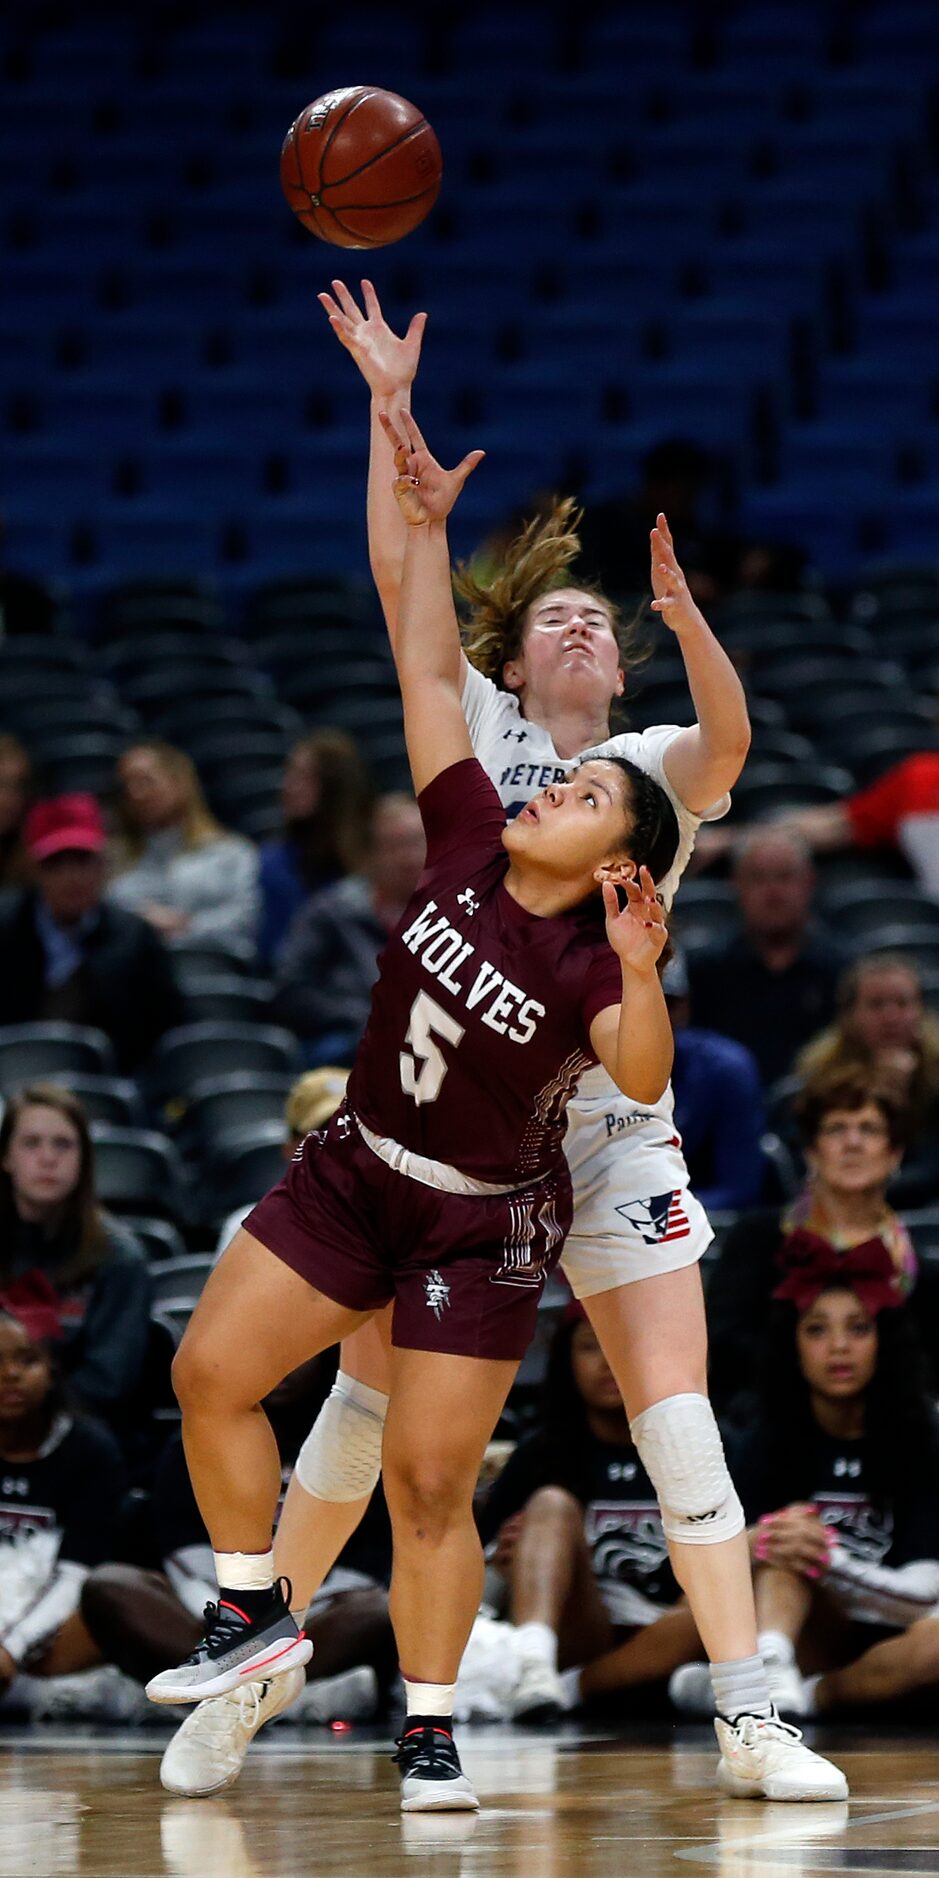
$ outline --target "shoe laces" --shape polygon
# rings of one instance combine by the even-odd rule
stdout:
[[[742,1742],[747,1746],[757,1746],[761,1738],[798,1744],[802,1742],[802,1733],[798,1728],[782,1720],[774,1709],[769,1717],[763,1717],[750,1714],[737,1718],[735,1724],[739,1731]]]
[[[237,1690],[199,1703],[194,1714],[191,1733],[213,1743],[229,1734],[236,1711],[238,1723],[252,1730],[259,1720],[261,1702],[269,1684],[248,1683]]]
[[[397,1753],[391,1758],[395,1764],[406,1766],[410,1773],[434,1773],[442,1762],[452,1766],[456,1759],[456,1751],[452,1736],[447,1731],[427,1727],[398,1737],[396,1741]]]
[[[247,1628],[244,1617],[239,1613],[217,1602],[206,1602],[203,1612],[205,1633],[188,1661],[195,1662],[202,1661],[214,1650],[236,1642]]]

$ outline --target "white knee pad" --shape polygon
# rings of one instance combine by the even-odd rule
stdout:
[[[631,1421],[632,1437],[659,1500],[665,1536],[670,1540],[693,1544],[716,1544],[732,1537],[744,1530],[744,1514],[726,1464],[720,1433],[709,1401],[702,1395],[691,1393],[672,1396],[656,1403]]]
[[[350,1502],[371,1494],[380,1477],[383,1433],[389,1398],[386,1394],[338,1371],[333,1387],[298,1455],[294,1472],[300,1483],[310,1495],[329,1502]]]

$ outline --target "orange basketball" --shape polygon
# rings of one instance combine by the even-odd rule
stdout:
[[[303,225],[326,242],[345,248],[373,248],[398,241],[419,225],[435,202],[442,178],[442,158],[436,134],[417,108],[395,93],[372,87],[359,86],[330,91],[305,108],[292,125],[281,149],[280,176],[286,199]]]

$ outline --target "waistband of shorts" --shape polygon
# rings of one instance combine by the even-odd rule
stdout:
[[[506,1185],[492,1183],[464,1174],[452,1166],[421,1155],[388,1138],[375,1134],[350,1110],[359,1132],[370,1149],[391,1169],[432,1188],[463,1196],[500,1196],[519,1191],[519,1182]]]

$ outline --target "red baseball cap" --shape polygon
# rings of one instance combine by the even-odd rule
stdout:
[[[28,856],[37,863],[61,852],[74,851],[102,852],[106,846],[107,836],[100,808],[95,798],[89,794],[71,794],[39,802],[30,810],[24,825],[23,839]]]

